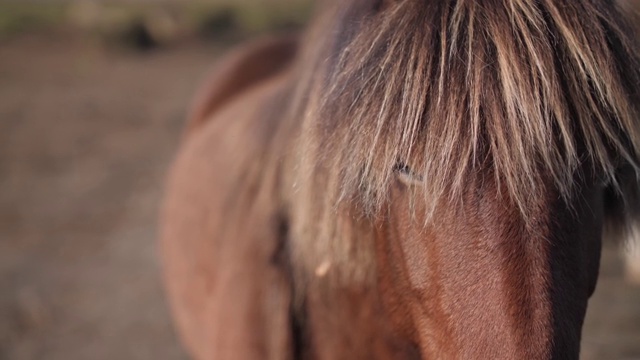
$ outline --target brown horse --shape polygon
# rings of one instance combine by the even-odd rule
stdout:
[[[300,39],[272,39],[247,46],[227,60],[198,100],[190,128],[171,172],[162,221],[162,244],[167,287],[179,331],[190,353],[198,359],[577,359],[587,302],[596,285],[603,228],[621,238],[640,210],[637,181],[640,140],[640,63],[629,14],[611,0],[336,0],[325,2],[308,32]]]

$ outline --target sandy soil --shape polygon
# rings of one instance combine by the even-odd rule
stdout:
[[[171,327],[159,279],[155,249],[156,213],[165,169],[176,146],[187,102],[197,83],[219,52],[214,46],[191,44],[147,54],[107,51],[79,40],[27,36],[0,45],[0,359],[51,359],[55,360],[114,359],[184,359]],[[592,305],[585,333],[585,359],[640,359],[640,289],[625,284],[620,277],[615,251],[606,254],[603,277]]]

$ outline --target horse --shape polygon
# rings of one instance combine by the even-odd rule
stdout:
[[[303,34],[246,44],[223,61],[197,98],[183,141],[169,173],[161,218],[160,241],[166,289],[178,332],[191,357],[201,359],[577,359],[588,300],[596,288],[603,235],[622,241],[634,231],[640,210],[638,184],[640,145],[640,58],[631,13],[612,0],[328,0],[317,6],[316,16]]]

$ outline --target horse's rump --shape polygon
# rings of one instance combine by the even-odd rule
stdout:
[[[287,92],[285,66],[290,56],[273,57],[252,71],[243,72],[245,66],[261,61],[260,56],[294,46],[293,40],[281,38],[250,45],[224,61],[221,69],[216,72],[191,117],[190,132],[180,151],[170,172],[162,215],[161,243],[165,281],[173,314],[180,334],[190,353],[198,359],[223,358],[248,358],[285,359],[291,351],[289,327],[289,301],[290,295],[287,263],[276,259],[282,257],[286,226],[282,224],[278,200],[274,198],[279,181],[272,168],[266,165],[268,154],[273,154],[274,137],[281,126],[282,99]],[[241,79],[234,79],[234,75],[242,74]]]

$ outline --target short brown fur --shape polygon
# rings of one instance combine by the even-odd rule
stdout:
[[[197,359],[523,359],[577,359],[587,300],[596,287],[602,228],[607,215],[612,232],[622,233],[639,217],[640,203],[637,180],[640,139],[640,59],[629,13],[608,0],[336,0],[325,3],[299,46],[284,40],[243,49],[225,62],[236,72],[270,54],[281,60],[235,82],[224,76],[204,92],[191,120],[196,125],[186,138],[170,176],[162,223],[162,240],[167,286],[181,336]]]

